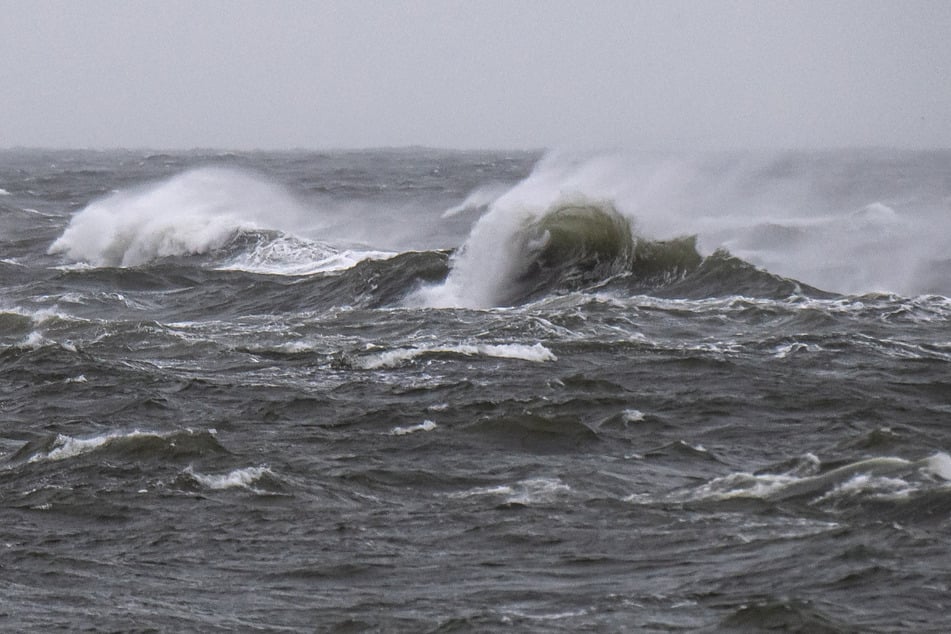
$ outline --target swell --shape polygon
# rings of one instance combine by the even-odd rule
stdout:
[[[783,299],[792,295],[832,296],[804,284],[761,270],[721,249],[706,258],[698,251],[696,235],[664,240],[651,240],[637,235],[630,220],[618,212],[611,203],[577,198],[566,202],[560,202],[541,212],[529,212],[523,220],[513,223],[509,218],[493,219],[491,213],[483,218],[464,247],[453,256],[451,271],[441,285],[423,289],[411,299],[424,305],[475,307],[520,305],[554,294],[599,289],[607,289],[630,294],[648,294],[666,297],[701,298],[738,295]]]
[[[70,313],[96,318],[107,305],[114,315],[140,320],[145,309],[151,319],[188,319],[201,317],[323,310],[336,307],[376,308],[427,305],[420,297],[451,284],[452,269],[460,254],[449,251],[410,251],[382,258],[368,257],[314,271],[273,273],[221,266],[246,257],[271,240],[286,240],[286,235],[256,232],[239,235],[225,247],[209,255],[168,257],[137,267],[79,267],[53,271],[43,285],[49,290],[81,296],[82,305],[70,305]],[[693,236],[658,242],[625,236],[627,231],[616,216],[597,217],[595,227],[578,235],[566,233],[566,218],[558,217],[556,230],[544,243],[525,250],[519,271],[498,282],[497,296],[490,306],[517,306],[564,293],[606,291],[622,295],[650,295],[665,298],[700,299],[739,295],[758,298],[781,299],[796,295],[825,299],[834,295],[764,271],[721,250],[707,257],[700,256]],[[531,227],[522,237],[537,237],[540,227]],[[300,261],[310,258],[312,250],[306,243]],[[617,227],[621,235],[606,233],[608,226]],[[572,209],[570,223],[580,219]],[[313,268],[312,261],[303,268]]]
[[[599,289],[667,297],[700,298],[730,295],[777,298],[798,294],[828,296],[819,290],[755,267],[721,249],[706,258],[699,251],[697,234],[656,241],[639,235],[631,216],[620,213],[611,199],[594,199],[575,193],[538,206],[511,194],[532,183],[531,178],[494,200],[473,227],[466,242],[454,251],[404,251],[400,253],[342,248],[329,242],[299,237],[294,231],[321,224],[286,191],[263,178],[229,168],[197,168],[154,184],[122,190],[92,202],[75,214],[48,252],[79,263],[63,267],[62,287],[89,286],[104,293],[109,287],[132,292],[179,291],[191,301],[201,295],[200,307],[224,314],[275,309],[306,310],[336,306],[377,307],[392,306],[481,308],[522,305],[552,295]],[[17,276],[16,264],[3,263],[13,277]]]
[[[650,288],[656,296],[668,298],[701,299],[740,295],[753,298],[780,299],[796,296],[823,299],[833,298],[837,295],[813,287],[798,281],[770,273],[732,255],[723,248],[699,261],[697,266],[679,276],[670,277]],[[673,268],[674,272],[682,269]]]
[[[51,434],[28,442],[6,460],[12,464],[26,464],[53,462],[77,459],[92,459],[101,460],[107,458],[135,461],[197,458],[211,454],[227,453],[217,440],[213,431],[200,431],[184,430],[166,433],[136,431],[127,432],[113,432],[88,438],[78,438],[62,434]]]
[[[538,219],[529,223],[514,236],[516,257],[510,281],[501,285],[498,302],[502,304],[522,303],[531,297],[547,294],[554,290],[581,288],[626,271],[631,267],[636,250],[634,238],[629,223],[609,204],[581,203],[556,206]]]
[[[754,472],[736,472],[713,479],[699,486],[671,493],[671,498],[693,505],[720,505],[737,501],[755,501],[787,508],[804,504],[814,511],[823,511],[833,516],[862,515],[874,508],[877,517],[907,521],[930,521],[948,509],[951,504],[947,483],[951,476],[951,459],[944,451],[916,460],[892,456],[878,456],[824,465],[814,454],[807,454],[799,459],[785,462],[777,468]]]

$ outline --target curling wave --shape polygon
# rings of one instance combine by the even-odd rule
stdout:
[[[542,212],[527,210],[505,213],[497,209],[484,216],[476,226],[466,244],[455,254],[448,277],[443,283],[420,289],[409,298],[409,302],[436,307],[484,307],[516,305],[553,293],[610,285],[632,292],[657,292],[667,288],[689,295],[742,292],[741,286],[750,281],[755,286],[769,287],[768,295],[784,292],[787,296],[798,285],[781,283],[781,278],[759,271],[720,250],[706,259],[698,252],[695,235],[654,242],[637,236],[629,219],[618,212],[611,203],[577,198],[559,201]]]

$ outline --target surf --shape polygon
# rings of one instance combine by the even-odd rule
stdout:
[[[638,289],[651,291],[706,268],[716,293],[729,293],[733,274],[737,295],[747,289],[820,289],[835,294],[897,293],[902,295],[951,294],[947,273],[949,269],[947,195],[928,171],[902,181],[891,176],[910,159],[869,150],[849,153],[746,152],[687,155],[626,152],[586,155],[550,152],[536,164],[531,174],[504,193],[478,188],[448,214],[477,207],[485,210],[456,254],[446,283],[421,289],[410,298],[409,305],[480,308],[522,303],[535,292],[569,290],[625,273]],[[644,283],[644,268],[654,271],[650,282]]]
[[[48,249],[48,253],[99,267],[131,267],[144,265],[161,258],[204,254],[223,248],[240,233],[266,229],[289,232],[301,226],[308,216],[308,210],[286,189],[260,176],[233,168],[203,167],[184,172],[162,181],[118,191],[91,202],[73,216],[62,234]]]
[[[547,208],[494,208],[477,223],[468,241],[453,255],[449,273],[443,282],[418,289],[408,297],[407,304],[434,307],[487,308],[519,305],[561,293],[612,290],[624,295],[641,294],[688,298],[749,294],[754,296],[785,297],[802,292],[824,297],[821,291],[758,269],[721,249],[705,257],[699,252],[697,235],[684,235],[656,241],[637,234],[634,220],[622,214],[611,201],[572,196],[557,200]]]

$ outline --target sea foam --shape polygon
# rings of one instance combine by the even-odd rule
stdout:
[[[737,472],[716,478],[698,487],[673,493],[673,497],[681,500],[698,501],[726,500],[737,498],[752,498],[778,501],[801,497],[818,503],[841,498],[891,499],[904,497],[933,485],[935,481],[945,482],[951,479],[951,458],[943,451],[921,460],[913,461],[897,457],[878,457],[860,460],[823,472],[818,472],[821,462],[809,453],[800,468],[785,473],[761,473]]]
[[[549,154],[536,165],[532,173],[505,193],[476,189],[459,205],[446,211],[450,215],[472,208],[487,208],[452,261],[452,268],[445,282],[420,289],[407,303],[426,306],[478,308],[496,306],[504,295],[500,286],[510,279],[525,246],[518,238],[523,229],[564,200],[605,201],[630,221],[637,235],[649,240],[669,240],[683,236],[696,236],[700,255],[709,255],[721,249],[776,274],[826,290],[845,293],[892,292],[910,295],[933,293],[951,295],[948,279],[951,224],[947,203],[900,181],[878,176],[883,164],[874,155],[854,157],[847,166],[862,175],[848,188],[829,188],[829,169],[844,169],[841,156],[765,152],[739,154],[671,155],[624,154],[596,155]]]
[[[242,488],[257,492],[262,492],[252,486],[266,476],[274,477],[273,472],[266,466],[238,468],[224,474],[204,474],[194,471],[190,466],[184,472],[202,486],[212,490],[222,490],[234,488]]]
[[[299,276],[345,270],[350,268],[362,261],[370,259],[378,260],[392,258],[395,253],[375,250],[361,250],[351,249],[339,250],[328,244],[317,241],[305,239],[290,235],[277,235],[260,239],[253,248],[234,257],[217,267],[218,270],[233,270],[276,275]]]
[[[50,254],[61,254],[72,260],[87,262],[95,266],[138,266],[162,257],[201,254],[221,248],[240,231],[264,228],[291,231],[305,216],[305,209],[283,188],[260,177],[239,170],[211,167],[191,170],[155,184],[117,192],[110,196],[92,202],[74,216],[64,232],[49,248]]]
[[[358,360],[355,365],[363,369],[371,370],[385,368],[396,367],[404,363],[426,355],[443,354],[453,354],[467,356],[479,356],[523,360],[533,362],[545,362],[558,360],[556,356],[546,347],[540,343],[531,344],[466,344],[442,346],[404,348],[386,351],[366,356]]]
[[[183,456],[217,451],[222,449],[215,439],[216,430],[195,431],[188,429],[166,432],[143,431],[137,429],[129,431],[112,431],[89,437],[75,437],[64,434],[59,434],[28,443],[18,451],[14,458],[24,460],[29,463],[66,460],[97,453],[103,451],[112,451],[132,457],[142,454],[150,456],[173,455]],[[81,376],[74,380],[81,382],[85,382],[85,377]]]
[[[401,436],[421,432],[431,431],[438,427],[436,423],[430,420],[426,420],[421,423],[416,425],[404,427],[395,427],[390,431],[390,435]]]
[[[150,437],[161,438],[160,434],[136,430],[129,432],[112,432],[87,438],[78,438],[58,433],[49,451],[37,453],[30,457],[29,462],[37,462],[43,460],[49,460],[54,461],[67,459],[95,451],[115,441]]]

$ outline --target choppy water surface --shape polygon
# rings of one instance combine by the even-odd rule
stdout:
[[[758,631],[944,632],[949,628],[951,499],[951,153],[858,152],[701,156],[588,156],[388,150],[363,152],[263,154],[7,151],[0,154],[0,621],[2,629],[400,631]]]

